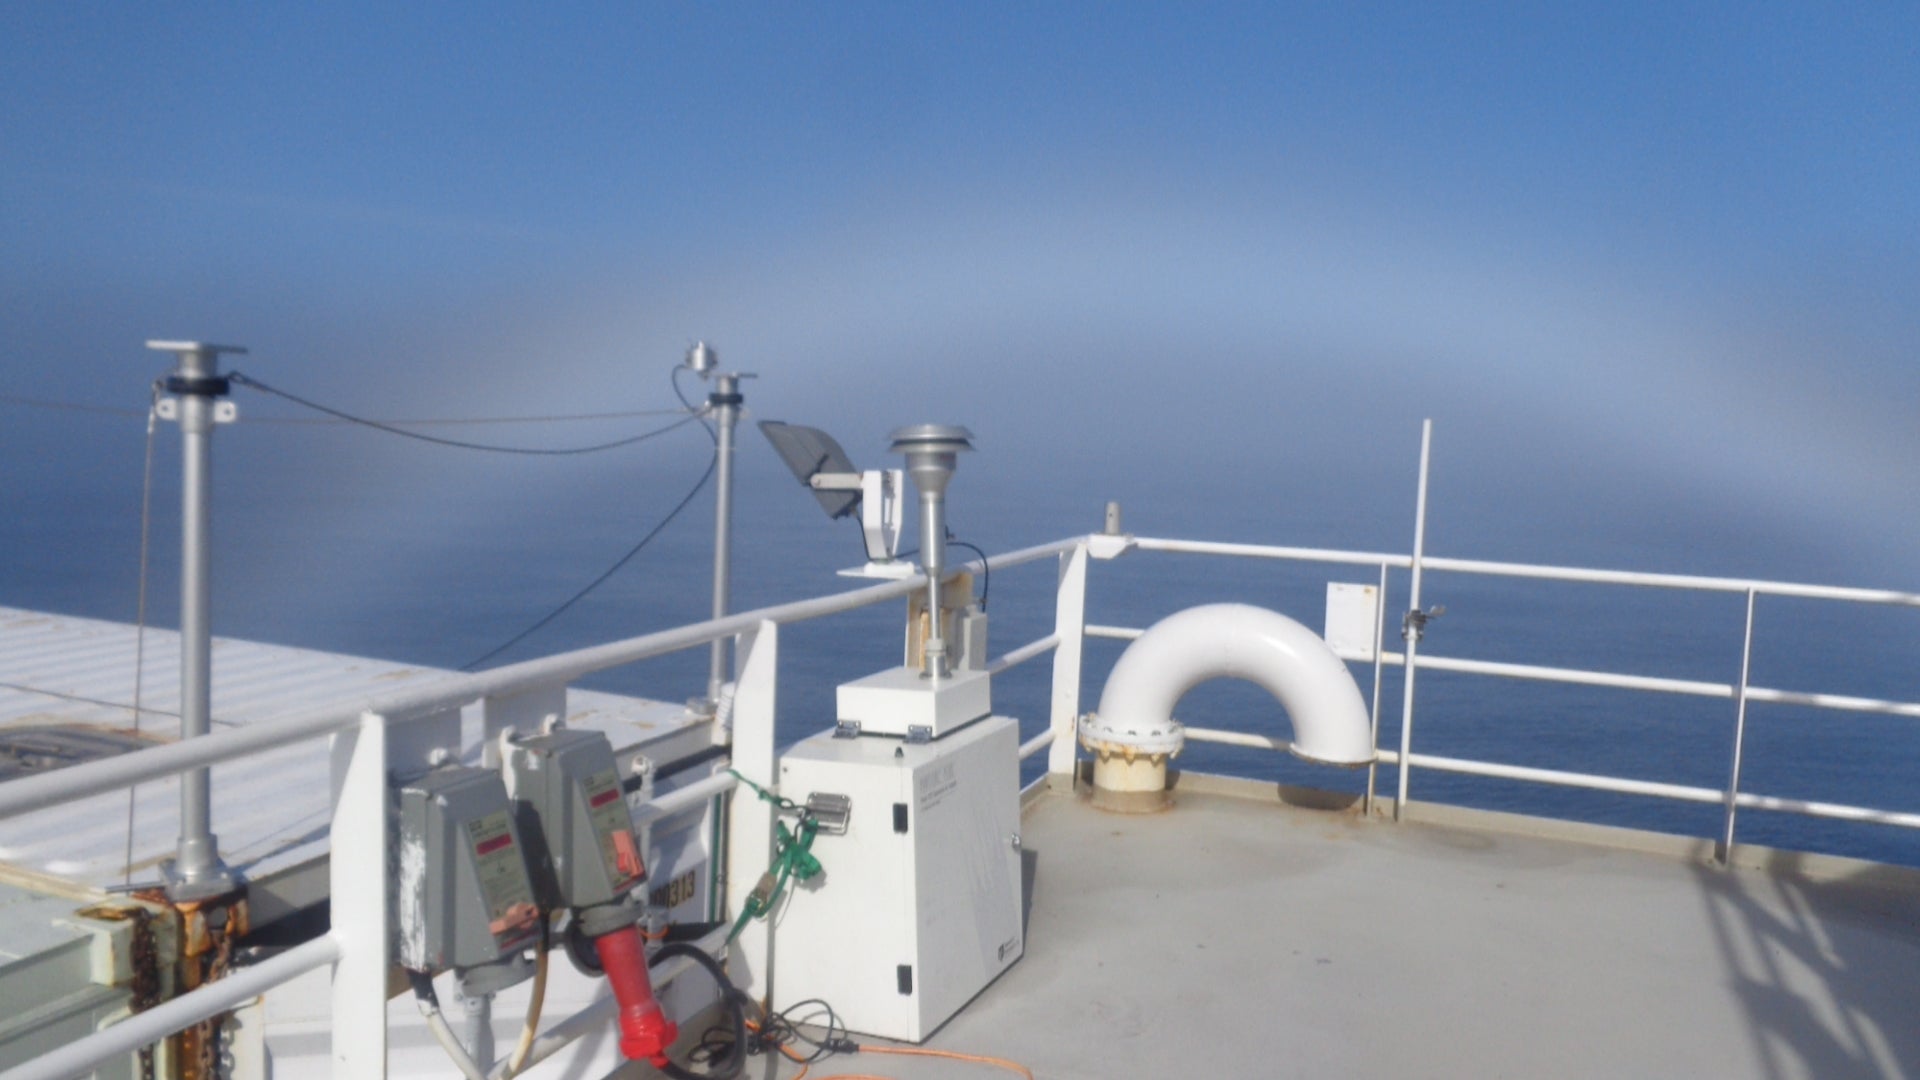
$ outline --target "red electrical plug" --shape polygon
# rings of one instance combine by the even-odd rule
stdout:
[[[643,943],[636,927],[629,926],[594,939],[594,947],[618,1003],[622,1053],[629,1059],[645,1059],[657,1067],[667,1064],[666,1050],[677,1038],[677,1026],[667,1019],[652,990]]]

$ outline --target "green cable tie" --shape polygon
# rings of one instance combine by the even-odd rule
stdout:
[[[822,865],[810,850],[818,831],[818,820],[789,800],[771,793],[730,767],[729,772],[764,800],[782,810],[795,810],[801,812],[797,830],[790,830],[785,822],[777,820],[773,860],[754,891],[750,893],[728,935],[727,942],[731,943],[751,920],[764,917],[777,907],[789,881],[805,882],[822,873]],[[769,878],[773,881],[763,901],[759,895]]]

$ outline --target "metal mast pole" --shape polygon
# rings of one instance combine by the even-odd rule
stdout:
[[[754,377],[751,373],[717,373],[718,355],[706,342],[696,342],[688,351],[683,365],[704,379],[712,379],[716,387],[706,400],[716,419],[716,497],[712,616],[717,619],[727,614],[730,606],[731,524],[733,496],[734,433],[744,398],[739,389],[741,380]],[[710,711],[717,706],[722,688],[729,680],[731,666],[729,660],[730,640],[722,638],[712,643],[706,702]]]
[[[181,603],[180,622],[180,676],[182,740],[205,735],[210,729],[211,679],[211,498],[212,434],[216,423],[230,421],[237,415],[232,403],[219,400],[229,392],[229,381],[218,373],[220,354],[245,354],[242,348],[189,342],[149,341],[147,347],[176,355],[176,372],[165,380],[165,390],[176,396],[174,402],[163,402],[162,416],[179,420],[183,438]],[[236,887],[236,876],[219,856],[216,836],[211,830],[210,768],[202,766],[181,775],[180,827],[176,856],[166,873],[168,893],[175,900],[202,899],[230,892]]]
[[[716,504],[712,616],[717,619],[728,614],[730,602],[731,522],[733,501],[734,434],[743,398],[739,390],[740,374],[718,374],[714,391],[707,400],[715,414],[717,429]],[[730,638],[720,638],[712,643],[708,699],[717,702],[722,687],[730,678],[729,650]]]

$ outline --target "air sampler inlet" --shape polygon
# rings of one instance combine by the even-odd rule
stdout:
[[[928,578],[928,611],[940,612],[941,579],[945,566],[946,527],[945,520],[945,492],[957,465],[957,453],[973,449],[971,431],[956,425],[923,424],[897,428],[891,435],[891,451],[905,455],[906,472],[919,492],[921,511],[921,562]],[[926,643],[924,675],[941,679],[950,673],[939,619],[933,619]]]

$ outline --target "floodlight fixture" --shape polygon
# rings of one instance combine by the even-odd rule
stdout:
[[[829,518],[837,520],[859,510],[870,572],[890,577],[897,571],[896,558],[901,531],[899,504],[906,483],[901,469],[858,471],[839,443],[820,429],[774,421],[760,421],[760,429],[802,485],[811,489]]]
[[[759,421],[759,428],[802,485],[812,488],[828,518],[836,520],[851,513],[860,505],[862,497],[858,489],[840,489],[815,485],[813,481],[819,475],[852,474],[857,471],[847,454],[837,441],[820,429],[770,420]]]

